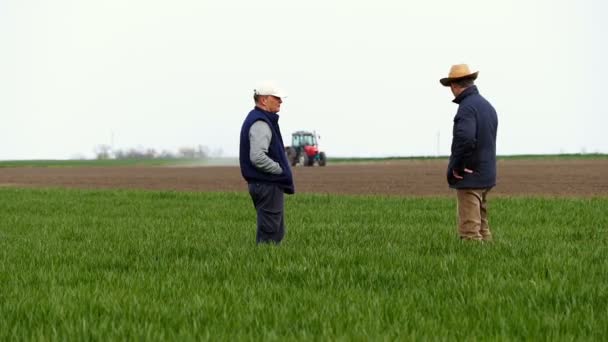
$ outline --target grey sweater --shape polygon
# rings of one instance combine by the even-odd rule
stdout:
[[[264,172],[278,175],[284,173],[278,162],[276,162],[268,157],[267,153],[272,137],[272,131],[266,122],[260,120],[255,122],[251,127],[249,132],[250,148],[249,158],[255,167]]]

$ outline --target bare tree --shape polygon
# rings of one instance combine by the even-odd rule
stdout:
[[[211,153],[209,149],[205,146],[201,145],[194,147],[180,147],[176,153],[166,150],[159,152],[152,148],[145,148],[141,147],[137,148],[132,148],[124,150],[112,150],[110,146],[106,145],[99,145],[96,149],[96,154],[98,159],[108,159],[113,156],[116,159],[177,159],[181,158],[188,159],[204,159],[209,157]],[[212,153],[218,153],[216,150]],[[221,149],[219,153],[221,154]]]
[[[183,158],[191,159],[195,158],[196,152],[196,151],[194,148],[190,147],[180,147],[178,151],[178,157]]]
[[[106,160],[111,158],[111,146],[104,144],[102,144],[95,147],[95,151],[96,159],[101,160]]]
[[[207,158],[209,154],[209,150],[207,147],[200,145],[198,145],[198,146],[195,157],[198,158],[203,159]]]
[[[174,159],[178,157],[172,152],[167,150],[166,150],[162,150],[158,155],[157,157],[161,159]]]

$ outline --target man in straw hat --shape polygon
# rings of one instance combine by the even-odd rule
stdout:
[[[285,232],[284,217],[284,193],[291,194],[295,192],[292,173],[286,156],[280,129],[278,124],[280,107],[286,94],[272,82],[267,82],[262,83],[254,89],[254,96],[255,108],[249,112],[241,128],[239,161],[242,175],[247,182],[250,195],[257,213],[257,243],[272,243],[279,244],[284,237]]]
[[[451,188],[456,189],[458,209],[458,230],[461,239],[491,241],[491,234],[488,223],[487,206],[486,202],[488,193],[496,183],[496,138],[498,122],[496,111],[493,107],[485,98],[481,96],[474,82],[478,76],[478,72],[471,72],[467,64],[459,64],[451,67],[448,77],[439,80],[442,85],[450,88],[455,97],[453,101],[459,105],[458,110],[454,118],[452,146],[447,173],[448,184]]]

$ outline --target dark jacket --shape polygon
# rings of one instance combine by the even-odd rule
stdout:
[[[496,138],[498,122],[496,111],[490,103],[480,95],[476,86],[470,86],[452,101],[460,105],[454,118],[453,135],[450,158],[447,173],[448,182],[451,188],[460,189],[477,189],[490,188],[496,185]],[[452,170],[456,170],[458,174],[464,177],[461,181],[452,176]],[[471,174],[463,172],[465,168],[473,170]]]
[[[286,157],[285,151],[281,134],[278,123],[279,117],[276,113],[270,113],[256,107],[247,116],[242,126],[240,136],[240,152],[239,157],[241,172],[244,179],[249,183],[256,183],[279,184],[285,193],[293,194],[295,191],[291,169]],[[272,136],[268,150],[267,156],[276,162],[278,162],[283,171],[281,175],[276,175],[264,172],[256,168],[250,160],[250,147],[249,132],[253,124],[259,120],[266,121],[272,132]]]

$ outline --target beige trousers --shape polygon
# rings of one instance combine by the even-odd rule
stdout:
[[[486,201],[487,195],[491,188],[485,189],[461,189],[457,190],[458,231],[461,239],[474,240],[483,240],[487,241],[491,240],[491,234],[488,223],[487,208],[487,203]]]

